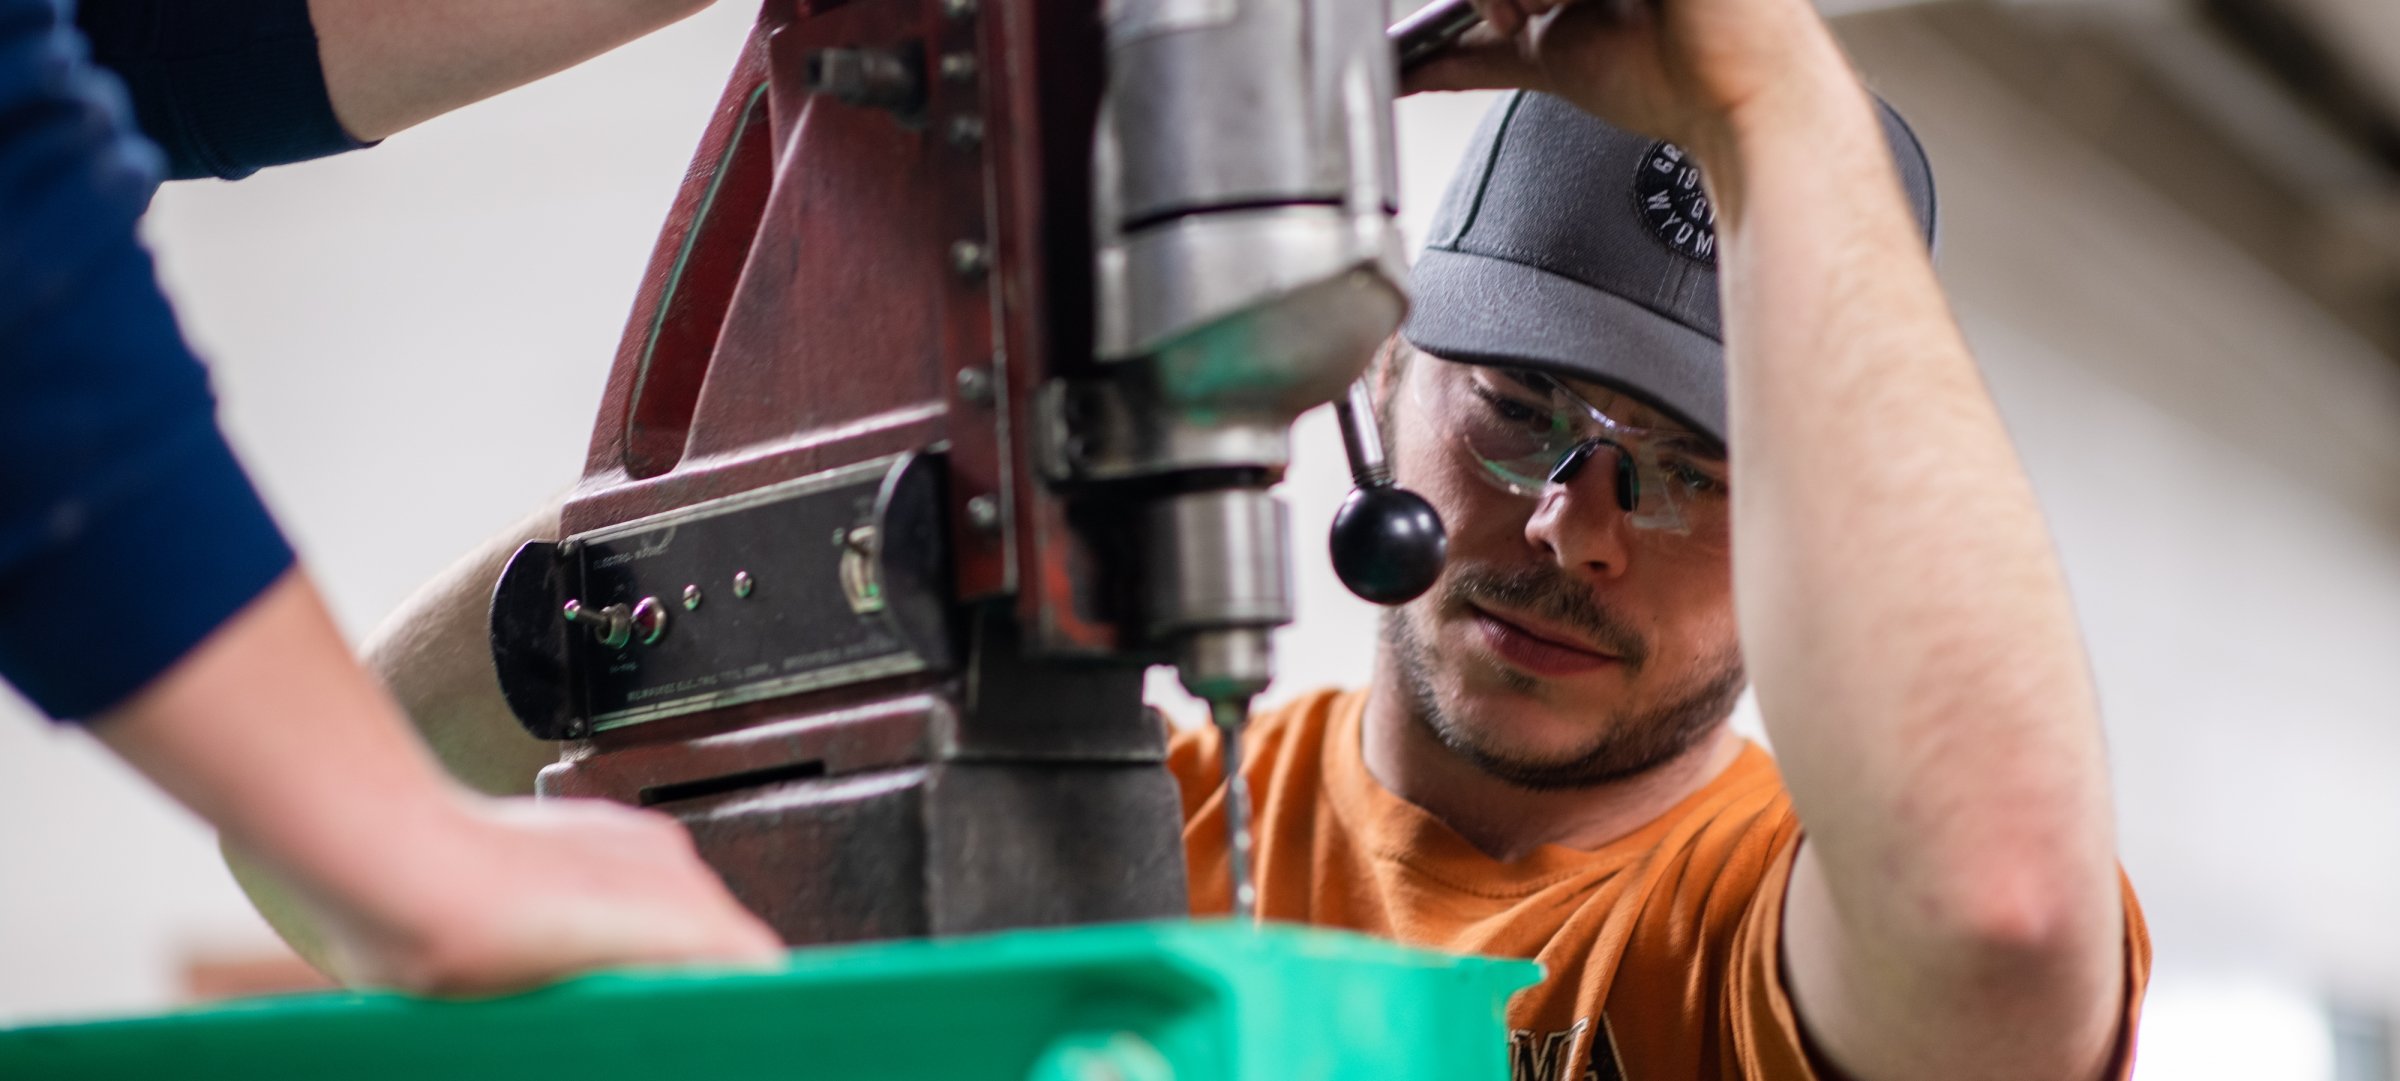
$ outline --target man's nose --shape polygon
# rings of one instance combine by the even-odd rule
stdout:
[[[1625,573],[1630,553],[1628,512],[1636,496],[1630,459],[1622,450],[1604,440],[1591,440],[1579,445],[1555,466],[1525,528],[1526,541],[1546,551],[1564,570],[1597,578],[1613,578]]]

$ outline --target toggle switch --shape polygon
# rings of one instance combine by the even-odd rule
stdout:
[[[594,609],[577,600],[568,600],[561,611],[567,623],[589,627],[599,645],[611,649],[620,648],[630,641],[633,631],[633,619],[631,609],[621,603]]]

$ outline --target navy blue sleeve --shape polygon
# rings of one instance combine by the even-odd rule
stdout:
[[[89,40],[94,60],[116,73],[129,90],[137,124],[166,154],[170,179],[211,176],[237,180],[263,167],[330,155],[364,146],[340,126],[330,102],[307,0],[80,0],[74,20]]]
[[[91,65],[53,0],[0,0],[0,673],[54,718],[88,718],[120,703],[170,666],[290,567],[293,556],[217,428],[207,377],[176,325],[134,227],[158,181],[158,154],[130,128],[115,81]]]

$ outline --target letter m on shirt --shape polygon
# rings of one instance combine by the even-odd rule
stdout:
[[[1509,1037],[1509,1060],[1512,1081],[1625,1081],[1612,1041],[1605,1038],[1605,1022],[1599,1028],[1604,1037],[1597,1041],[1586,1040],[1593,1027],[1591,1018],[1578,1019],[1570,1029],[1545,1032],[1523,1029],[1511,1029]]]

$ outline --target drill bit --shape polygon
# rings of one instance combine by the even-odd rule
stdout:
[[[1221,748],[1226,790],[1226,826],[1228,837],[1228,860],[1233,917],[1248,923],[1255,919],[1255,891],[1252,872],[1252,838],[1248,789],[1241,767],[1240,733],[1248,714],[1248,701],[1228,699],[1211,702],[1212,715],[1222,735]]]

